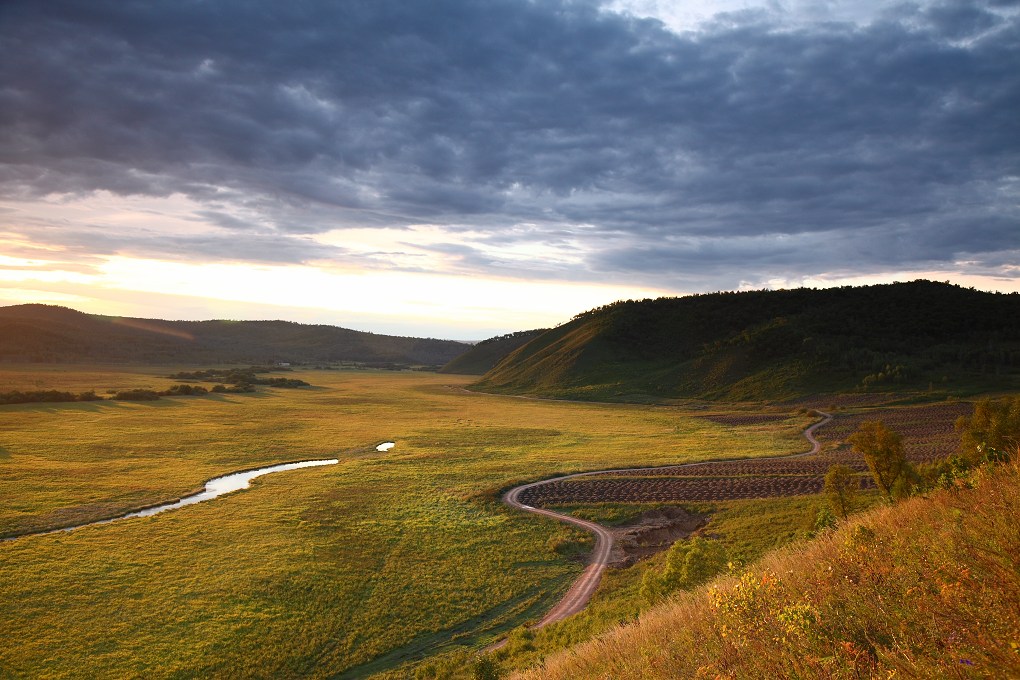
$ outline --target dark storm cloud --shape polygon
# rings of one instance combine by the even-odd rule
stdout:
[[[963,256],[1020,249],[1020,115],[1020,25],[1014,3],[968,1],[899,6],[871,25],[827,24],[785,29],[767,12],[731,14],[686,35],[671,34],[659,23],[601,11],[595,3],[552,0],[314,2],[309,1],[128,2],[121,0],[14,2],[0,6],[0,184],[9,197],[105,189],[119,194],[168,195],[180,191],[200,201],[228,201],[262,215],[250,240],[183,239],[172,245],[202,255],[225,246],[239,258],[308,257],[278,246],[287,234],[308,234],[345,226],[395,226],[430,223],[486,232],[491,244],[583,240],[591,251],[586,274],[641,272],[661,279],[736,266],[744,271],[818,273],[835,267],[928,266]],[[498,261],[466,244],[438,247],[483,270]],[[240,233],[248,225],[233,212],[212,207],[211,222]]]

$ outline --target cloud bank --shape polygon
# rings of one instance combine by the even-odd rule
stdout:
[[[201,2],[9,0],[0,7],[0,193],[13,205],[52,205],[101,192],[129,200],[178,196],[187,198],[190,233],[70,221],[58,215],[24,217],[13,228],[23,238],[75,249],[148,256],[279,263],[320,261],[414,269],[404,250],[417,248],[454,273],[596,281],[621,280],[680,290],[728,288],[773,279],[925,269],[955,270],[1009,277],[1020,272],[1020,3],[1003,0],[886,5],[867,22],[795,21],[768,9],[720,14],[684,32],[591,2],[560,0],[469,0],[338,2],[256,0]],[[445,237],[410,246],[399,238],[369,259],[343,245],[343,229],[370,229],[411,236],[415,225],[430,225]]]

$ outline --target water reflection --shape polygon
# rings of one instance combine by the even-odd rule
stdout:
[[[157,506],[128,514],[116,519],[124,519],[136,517],[144,517],[208,500],[227,493],[248,488],[250,480],[260,476],[272,473],[309,467],[337,464],[339,459],[306,461],[276,465],[249,471],[235,473],[212,479],[206,483],[204,491],[181,499],[175,502]],[[104,520],[107,522],[115,520]]]

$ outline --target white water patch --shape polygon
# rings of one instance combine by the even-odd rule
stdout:
[[[386,442],[379,444],[375,449],[380,452],[385,452],[391,450],[395,446],[395,442]]]
[[[0,542],[6,542],[29,536],[52,534],[71,531],[82,527],[106,524],[124,519],[152,516],[156,514],[209,500],[228,493],[248,488],[251,480],[267,474],[303,468],[337,464],[339,459],[326,459],[280,464],[257,469],[234,473],[211,479],[206,483],[204,491],[180,499],[174,502],[155,506],[116,517],[72,526],[16,536],[0,540]]]
[[[272,473],[303,468],[337,464],[339,459],[328,459],[281,464],[253,470],[235,473],[212,479],[207,482],[204,491],[181,499],[175,502],[148,508],[122,516],[118,519],[150,516],[155,514],[212,499],[221,495],[248,488],[251,480],[257,477]]]

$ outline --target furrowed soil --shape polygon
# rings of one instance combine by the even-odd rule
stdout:
[[[466,393],[461,389],[471,378],[420,373],[293,371],[314,387],[290,390],[260,387],[258,393],[165,398],[158,401],[33,404],[0,407],[0,535],[6,537],[109,517],[198,491],[206,480],[233,471],[295,460],[340,458],[335,466],[285,472],[254,480],[251,489],[161,515],[0,543],[1,625],[8,643],[0,647],[0,676],[95,677],[269,676],[358,677],[391,671],[398,677],[410,672],[405,664],[445,650],[480,646],[543,614],[583,568],[553,541],[563,530],[554,523],[515,513],[498,502],[498,491],[516,483],[584,470],[796,453],[805,447],[800,432],[812,418],[790,413],[746,427],[727,426],[676,407],[545,402]],[[174,383],[163,375],[206,366],[154,368],[0,368],[0,391],[18,389],[94,390],[165,389]],[[397,443],[388,453],[374,450],[382,440]]]
[[[907,459],[915,464],[928,462],[954,454],[959,446],[959,437],[954,428],[954,420],[973,411],[973,405],[965,402],[948,402],[921,406],[873,408],[835,414],[832,421],[817,429],[815,434],[822,447],[818,454],[775,460],[724,461],[638,471],[632,474],[617,472],[598,474],[554,482],[527,490],[521,496],[521,502],[538,507],[561,504],[610,503],[650,503],[716,501],[805,495],[822,492],[824,474],[832,464],[845,464],[860,473],[868,471],[863,459],[844,442],[864,421],[880,420],[902,436]],[[729,413],[702,416],[705,420],[742,431],[768,424],[780,423],[783,415]],[[866,488],[873,486],[869,477],[861,479]]]

